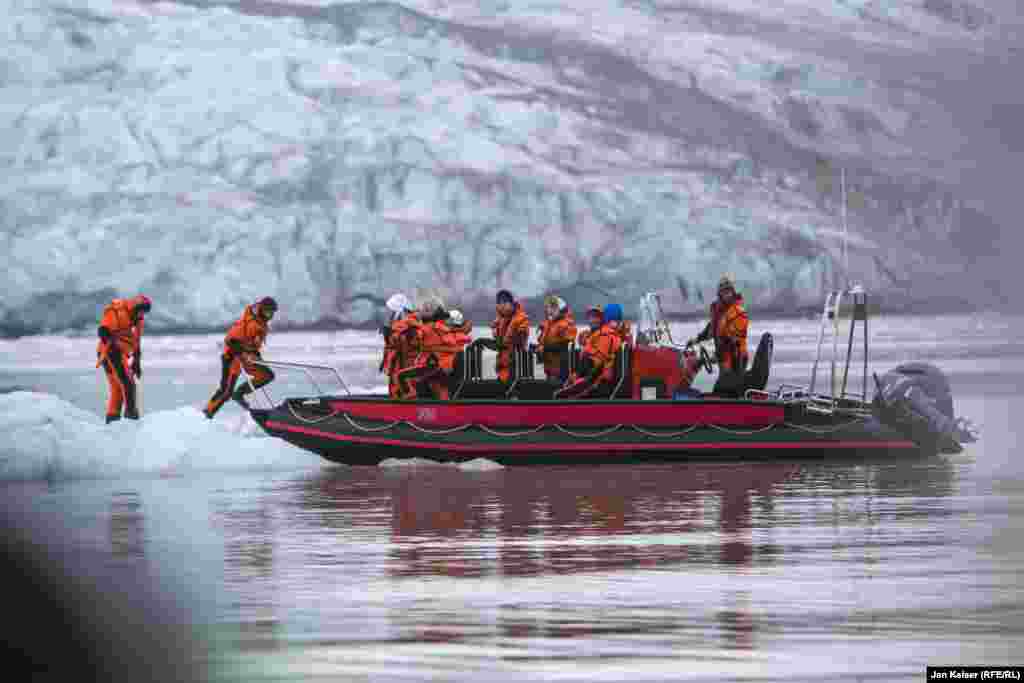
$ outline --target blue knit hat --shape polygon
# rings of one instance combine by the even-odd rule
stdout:
[[[496,304],[507,303],[511,304],[515,303],[514,297],[510,291],[506,290],[500,290],[496,296]]]
[[[617,321],[621,322],[623,318],[623,313],[621,305],[616,303],[612,303],[605,306],[603,313],[604,320],[607,322],[612,321]]]

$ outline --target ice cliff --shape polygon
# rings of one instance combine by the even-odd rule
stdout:
[[[735,272],[752,306],[817,304],[825,287],[840,281],[840,168],[847,171],[851,273],[890,300],[933,299],[999,301],[1013,241],[1001,172],[1016,148],[1000,137],[1001,126],[1024,109],[987,107],[977,78],[998,76],[986,60],[1016,36],[1013,4],[951,0],[631,1],[428,0],[346,3],[275,1],[156,3],[128,0],[4,0],[0,39],[0,324],[7,333],[66,328],[95,321],[99,305],[113,295],[146,291],[157,303],[150,325],[165,328],[218,325],[235,317],[243,304],[269,292],[281,300],[283,321],[365,323],[391,291],[436,285],[462,306],[488,301],[499,286],[529,297],[562,290],[578,302],[603,300],[602,290],[631,304],[643,289],[660,288],[673,311],[696,310],[722,271]]]

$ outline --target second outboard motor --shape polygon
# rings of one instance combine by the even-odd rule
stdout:
[[[875,376],[877,391],[874,401],[876,410],[881,421],[906,433],[913,440],[921,445],[936,446],[940,452],[955,453],[962,451],[961,444],[975,442],[978,438],[977,428],[967,418],[958,418],[954,415],[952,394],[947,379],[937,367],[924,363],[908,363],[895,368],[881,377]]]

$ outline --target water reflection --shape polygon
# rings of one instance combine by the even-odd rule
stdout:
[[[145,527],[141,500],[138,491],[122,491],[113,493],[110,506],[109,529],[111,555],[114,562],[134,563],[145,559]]]
[[[323,527],[344,528],[351,534],[389,523],[388,574],[395,578],[423,576],[476,577],[492,575],[517,577],[641,568],[664,569],[676,566],[767,567],[784,561],[788,546],[774,541],[775,529],[803,525],[873,525],[879,519],[872,499],[941,499],[953,491],[953,467],[946,460],[930,459],[874,462],[647,465],[632,466],[512,468],[495,472],[464,472],[444,467],[405,469],[341,468],[324,472],[307,483],[303,501]],[[941,506],[893,504],[900,517],[943,514]],[[808,499],[808,504],[780,510],[780,499]]]
[[[709,646],[742,654],[772,646],[781,629],[831,627],[833,616],[820,616],[821,596],[835,593],[819,576],[839,576],[847,589],[858,576],[884,583],[888,574],[941,557],[952,540],[936,519],[951,515],[957,468],[946,459],[928,460],[514,468],[472,473],[449,467],[385,468],[333,468],[271,490],[227,496],[214,513],[224,536],[226,581],[234,597],[240,649],[280,649],[305,641],[312,629],[331,634],[326,642],[353,648],[374,644],[444,644],[440,651],[498,643],[501,662],[513,662],[522,657],[566,658],[583,641],[609,653],[696,651]],[[766,584],[785,592],[775,603]],[[847,592],[843,598],[856,605],[860,594]],[[818,583],[805,584],[808,570]]]

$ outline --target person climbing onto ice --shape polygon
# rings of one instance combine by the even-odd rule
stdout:
[[[142,376],[141,356],[141,339],[143,332],[145,314],[151,310],[152,301],[142,294],[130,299],[115,299],[104,308],[98,329],[97,366],[104,369],[111,390],[106,411],[106,424],[122,419],[122,407],[126,419],[139,419],[135,379]]]
[[[248,410],[249,406],[245,397],[253,390],[268,385],[274,378],[274,373],[267,367],[259,363],[261,349],[266,339],[269,323],[278,309],[277,301],[268,296],[251,305],[247,306],[239,320],[235,322],[226,334],[222,359],[222,371],[220,385],[202,413],[210,420],[230,397]],[[234,390],[242,369],[250,376],[252,387],[248,382]]]

